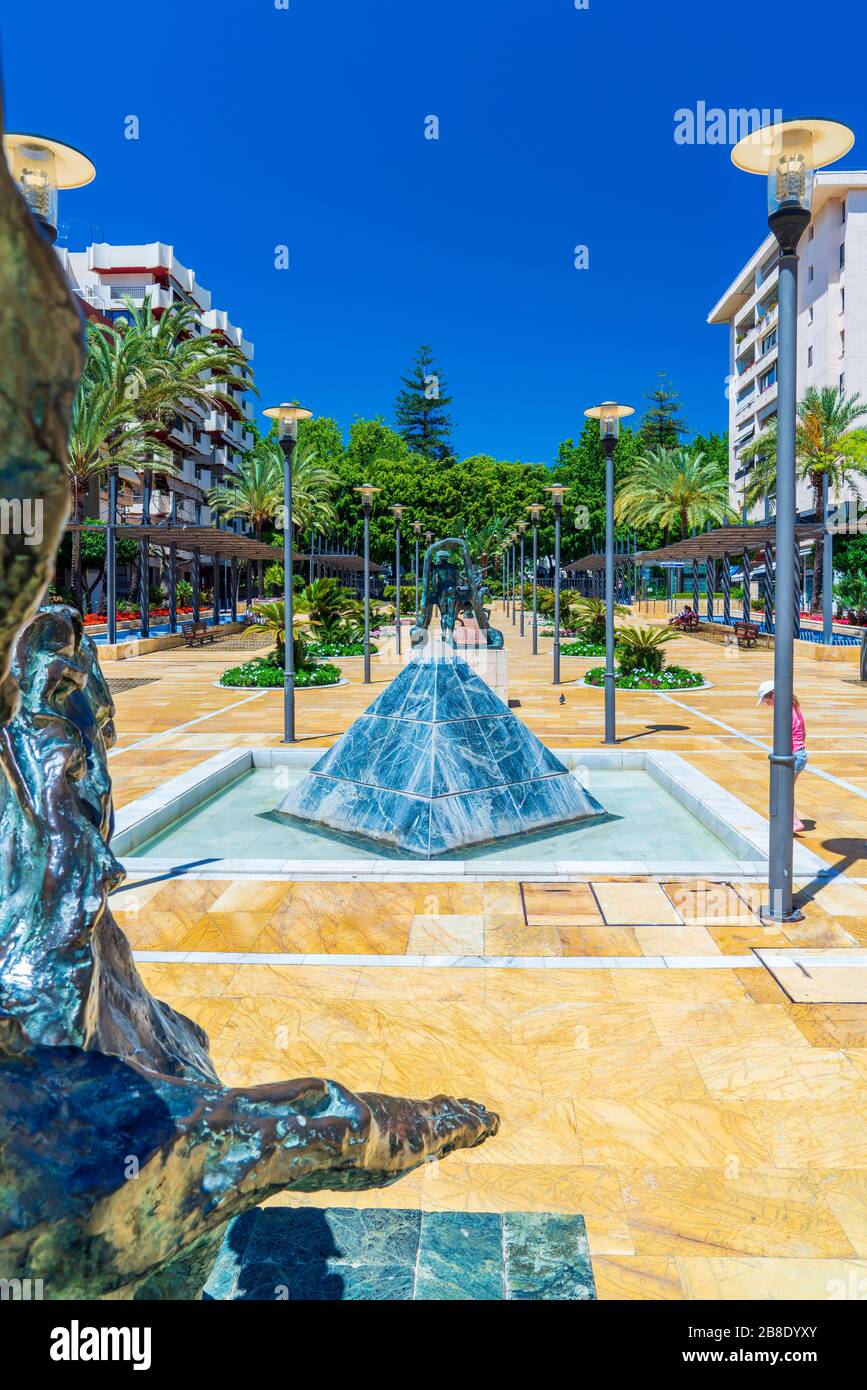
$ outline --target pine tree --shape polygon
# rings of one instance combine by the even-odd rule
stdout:
[[[431,348],[423,344],[417,351],[411,375],[401,378],[404,388],[399,392],[395,405],[395,416],[397,431],[411,449],[435,460],[441,460],[451,456],[451,419],[446,409],[453,399],[446,392],[446,383],[436,368]]]
[[[646,449],[677,448],[681,437],[688,432],[687,426],[678,413],[680,397],[664,372],[659,372],[657,387],[644,396],[650,403],[644,415],[640,431],[642,445]]]

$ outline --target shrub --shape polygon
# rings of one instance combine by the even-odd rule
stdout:
[[[616,649],[619,657],[621,669],[625,676],[639,670],[658,674],[664,670],[666,663],[665,645],[678,638],[678,633],[671,627],[648,627],[638,628],[625,628],[618,631],[616,638]]]

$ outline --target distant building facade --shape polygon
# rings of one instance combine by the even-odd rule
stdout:
[[[797,398],[809,387],[838,387],[848,395],[859,393],[867,400],[867,171],[817,173],[815,180],[812,223],[799,246]],[[751,466],[741,459],[742,451],[777,413],[778,309],[778,255],[776,239],[770,234],[742,269],[710,313],[708,323],[726,325],[729,330],[729,473],[732,505],[740,512]],[[813,519],[814,496],[808,482],[798,481],[797,506],[802,519]],[[748,518],[756,521],[773,512],[773,498],[753,508]],[[851,500],[851,493],[831,498],[838,504]]]
[[[157,242],[143,245],[90,244],[83,252],[56,248],[70,286],[81,301],[86,318],[115,323],[128,312],[126,300],[141,305],[148,298],[157,317],[172,305],[183,303],[193,308],[200,334],[216,336],[240,348],[249,364],[253,361],[254,348],[224,310],[213,308],[211,293],[200,285],[194,273],[179,261],[172,246]],[[178,523],[210,525],[212,518],[207,499],[208,490],[236,470],[243,453],[254,445],[249,426],[253,411],[245,392],[226,387],[229,402],[223,410],[206,412],[190,402],[183,405],[165,440],[174,458],[176,472],[154,473],[150,515],[154,524],[171,516],[173,492]],[[121,470],[119,481],[119,520],[133,524],[140,522],[142,513],[142,482],[131,470]],[[92,488],[87,510],[90,516],[107,516],[106,488]],[[127,576],[119,570],[119,584],[122,591]]]

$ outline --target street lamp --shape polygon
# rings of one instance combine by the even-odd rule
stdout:
[[[278,420],[278,437],[284,460],[283,479],[284,620],[284,743],[293,743],[295,739],[294,636],[293,593],[293,529],[292,462],[297,440],[298,421],[312,418],[313,412],[299,405],[297,400],[264,410],[265,417]]]
[[[525,576],[524,572],[525,566],[525,536],[527,529],[527,522],[518,522],[517,529],[520,541],[519,585],[520,597],[519,601],[520,619],[520,635],[522,638],[525,634]]]
[[[599,420],[601,441],[605,456],[606,520],[605,581],[606,629],[606,662],[604,682],[605,700],[605,744],[616,743],[615,711],[614,619],[614,452],[618,441],[621,419],[634,414],[634,408],[608,400],[598,406],[584,410],[585,417]]]
[[[510,585],[509,574],[509,550],[508,535],[503,539],[502,548],[502,598],[504,610],[504,621],[508,618]]]
[[[10,173],[29,208],[44,234],[52,244],[56,239],[58,226],[58,190],[82,187],[90,183],[95,177],[95,168],[91,161],[78,149],[38,135],[19,133],[6,133],[3,138],[3,145]]]
[[[394,505],[392,509],[395,519],[395,571],[396,593],[396,649],[399,657],[401,653],[401,612],[400,603],[401,567],[400,526],[405,507],[401,505]]]
[[[814,171],[843,157],[855,141],[850,128],[829,120],[807,118],[775,123],[756,130],[736,144],[730,157],[739,169],[768,177],[768,223],[779,246],[778,316],[776,516],[776,609],[774,662],[774,712],[773,751],[770,756],[769,904],[761,914],[772,921],[799,921],[803,915],[793,907],[794,756],[792,746],[792,712],[795,617],[795,569],[796,477],[795,473],[798,243],[810,222]]]
[[[542,509],[542,504],[530,504],[527,509],[530,513],[533,530],[533,578],[532,582],[533,596],[532,641],[532,652],[534,656],[538,654],[538,626],[537,593],[538,543],[538,526]]]
[[[364,665],[363,684],[371,684],[370,641],[370,527],[370,521],[374,497],[382,490],[369,484],[358,486],[353,490],[359,493],[364,517]]]
[[[419,542],[422,529],[422,524],[417,521],[413,523],[413,532],[415,540],[415,603],[416,623],[418,625],[420,609],[419,586],[419,565],[420,561],[419,552]]]
[[[554,593],[554,638],[553,661],[553,685],[559,685],[560,681],[560,550],[563,497],[568,489],[563,485],[553,485],[543,489],[550,494],[555,516]]]

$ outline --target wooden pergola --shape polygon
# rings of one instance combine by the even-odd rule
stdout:
[[[743,574],[743,620],[751,621],[750,591],[753,557],[760,556],[762,567],[762,597],[765,631],[770,634],[774,631],[776,526],[767,524],[720,527],[699,533],[661,548],[637,553],[633,558],[636,565],[661,565],[671,570],[690,565],[694,612],[699,613],[699,566],[703,563],[706,569],[706,614],[708,621],[716,621],[714,595],[719,581],[723,607],[722,622],[731,626],[731,567],[732,557],[741,566]],[[802,548],[823,540],[824,528],[817,523],[802,523],[795,526],[795,558],[798,572],[801,572]],[[801,584],[795,594],[795,636],[801,636],[800,608]],[[826,631],[829,625],[831,593],[823,595],[826,608]]]
[[[580,576],[582,580],[582,591],[588,596],[604,598],[605,588],[605,567],[606,561],[604,553],[591,553],[565,566],[564,573]],[[615,603],[631,603],[633,595],[633,584],[635,553],[627,544],[626,550],[617,542],[614,557],[614,577]]]
[[[171,634],[177,631],[177,599],[178,553],[182,551],[191,556],[193,620],[200,621],[201,559],[203,555],[213,560],[214,596],[211,621],[214,626],[219,625],[223,599],[220,560],[228,560],[229,568],[225,588],[232,621],[237,621],[239,589],[239,562],[246,563],[246,599],[248,606],[253,597],[253,563],[282,563],[283,551],[263,541],[231,531],[208,526],[173,522],[168,520],[145,525],[120,523],[106,526],[89,523],[70,523],[68,531],[97,532],[106,535],[107,547],[106,563],[107,591],[109,596],[107,620],[109,642],[116,642],[116,539],[120,537],[138,542],[142,548],[143,559],[142,572],[147,573],[147,554],[151,546],[169,547],[169,626]],[[358,588],[363,576],[364,560],[358,555],[315,554],[317,576],[348,577],[354,588]],[[149,635],[148,604],[141,604],[142,637]],[[301,569],[310,557],[293,551],[293,565]],[[383,567],[370,561],[370,572],[380,574]]]

